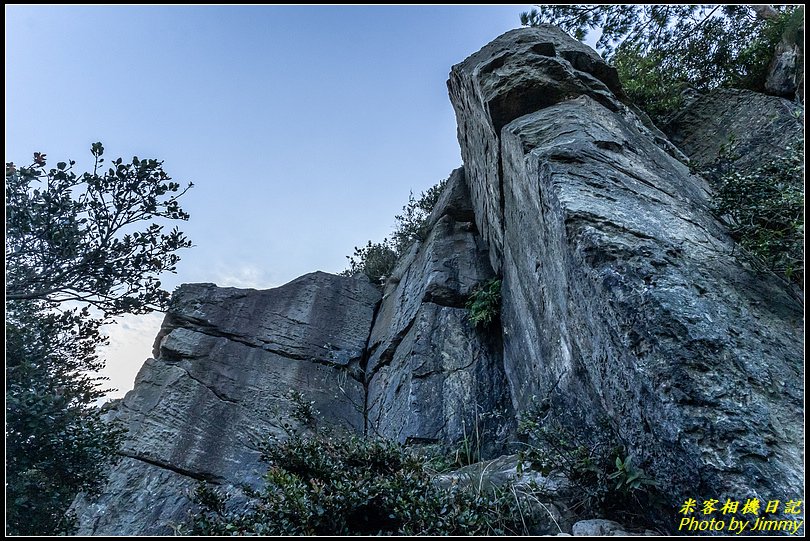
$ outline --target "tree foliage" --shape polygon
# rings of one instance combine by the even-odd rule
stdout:
[[[96,354],[96,347],[104,342],[99,332],[99,321],[90,318],[86,310],[73,310],[60,313],[51,311],[40,301],[8,303],[6,318],[6,472],[7,532],[13,535],[38,535],[70,532],[73,523],[64,513],[78,492],[95,490],[103,478],[104,468],[115,456],[122,434],[121,429],[104,421],[99,409],[93,406],[107,392],[99,386],[102,378],[93,375],[105,364]]]
[[[457,489],[451,490],[438,487],[425,471],[424,460],[391,442],[350,437],[335,437],[320,433],[312,436],[291,435],[287,441],[267,443],[262,456],[269,466],[261,490],[246,489],[247,505],[233,505],[219,492],[202,484],[196,492],[197,509],[190,521],[191,533],[197,535],[495,535],[523,533],[520,516],[512,494],[499,497]]]
[[[395,217],[396,222],[391,239],[385,238],[382,242],[374,243],[370,239],[365,247],[355,247],[353,256],[346,256],[349,261],[349,268],[342,273],[351,276],[357,273],[365,273],[374,283],[378,283],[390,274],[399,259],[415,241],[425,241],[428,231],[428,219],[447,181],[443,180],[420,194],[417,200],[411,191],[408,202],[403,208],[403,213]]]
[[[94,172],[77,175],[72,170],[74,162],[59,162],[55,168],[46,170],[46,154],[35,153],[33,163],[25,168],[6,163],[6,462],[7,532],[16,535],[44,535],[70,532],[73,523],[65,513],[79,491],[93,492],[103,481],[104,468],[115,455],[123,432],[113,423],[106,422],[96,404],[106,393],[97,374],[104,364],[96,349],[106,341],[100,332],[101,324],[122,313],[144,313],[164,306],[170,295],[159,286],[158,273],[174,270],[178,257],[174,252],[191,244],[177,228],[167,233],[152,219],[186,220],[189,215],[179,207],[178,198],[187,190],[172,182],[158,160],[115,160],[107,171],[102,172],[103,146],[93,143]]]
[[[768,268],[784,275],[803,287],[804,257],[804,151],[802,141],[796,141],[786,151],[785,155],[776,157],[758,168],[748,173],[731,170],[721,177],[715,198],[715,212],[728,223],[732,236],[746,249],[765,263]]]
[[[590,30],[601,29],[601,34],[596,45],[598,50],[616,66],[628,98],[650,115],[653,120],[661,121],[681,105],[681,92],[688,87],[701,92],[720,86],[729,86],[761,91],[764,87],[768,67],[777,43],[798,12],[803,18],[803,8],[791,6],[709,5],[549,5],[521,14],[521,21],[523,25],[555,24],[581,41]]]
[[[192,185],[182,190],[165,172],[159,160],[134,158],[128,163],[118,158],[103,172],[103,146],[97,142],[91,147],[95,161],[92,173],[77,174],[71,171],[75,162],[59,162],[56,168],[45,170],[45,155],[37,152],[32,166],[18,168],[7,163],[6,179],[7,207],[6,229],[6,300],[42,299],[52,302],[77,301],[93,305],[109,316],[125,313],[142,313],[164,307],[169,298],[156,277],[163,271],[173,272],[179,258],[174,252],[191,244],[176,227],[166,234],[162,225],[153,222],[140,232],[135,226],[159,218],[186,220],[189,216],[179,206],[178,200]]]

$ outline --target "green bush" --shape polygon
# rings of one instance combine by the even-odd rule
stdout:
[[[714,210],[729,226],[731,234],[743,247],[773,270],[803,287],[804,257],[803,253],[804,233],[804,158],[803,141],[799,140],[792,144],[784,155],[776,158],[747,174],[732,170],[721,177],[714,199]]]
[[[470,296],[465,307],[469,310],[470,319],[471,323],[477,328],[488,329],[500,322],[501,292],[501,280],[497,278],[493,278],[480,285]]]
[[[523,470],[539,471],[544,475],[561,474],[570,481],[572,489],[569,504],[571,509],[576,510],[579,516],[600,516],[617,520],[626,525],[637,526],[652,526],[650,512],[662,505],[656,482],[637,466],[606,421],[598,431],[588,431],[574,430],[557,421],[540,421],[540,414],[534,413],[522,418],[518,430],[527,445],[518,453]],[[644,511],[644,515],[634,511]]]
[[[197,535],[366,535],[378,534],[401,535],[480,535],[520,533],[521,520],[512,500],[502,495],[493,497],[460,489],[443,489],[434,484],[425,470],[423,459],[390,442],[352,437],[329,437],[321,432],[309,437],[293,435],[286,441],[266,444],[262,456],[269,466],[262,490],[244,489],[248,500],[247,505],[231,505],[228,498],[206,485],[199,485],[194,498],[198,507],[189,524],[190,533]]]
[[[420,194],[417,200],[411,191],[408,202],[403,208],[403,214],[395,216],[396,222],[392,236],[392,240],[385,238],[382,242],[374,243],[370,239],[365,247],[355,247],[353,256],[346,256],[349,261],[349,268],[340,274],[351,276],[357,273],[364,273],[375,283],[379,283],[391,274],[398,260],[415,241],[425,241],[428,231],[428,219],[447,181],[443,180]]]
[[[370,240],[365,247],[355,247],[353,256],[348,256],[350,267],[341,274],[351,276],[357,273],[363,273],[374,283],[379,283],[386,277],[390,275],[399,258],[400,254],[396,251],[393,244],[386,238],[380,243],[372,243]]]

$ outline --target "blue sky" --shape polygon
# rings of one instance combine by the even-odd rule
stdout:
[[[6,7],[6,161],[28,164],[34,150],[47,153],[50,164],[75,158],[81,171],[90,166],[90,143],[102,141],[108,158],[158,158],[177,182],[194,181],[183,205],[192,218],[181,226],[196,246],[183,252],[177,274],[162,277],[169,290],[183,282],[214,282],[222,286],[269,288],[311,271],[340,272],[356,245],[387,236],[411,189],[417,194],[445,177],[461,163],[454,116],[445,85],[450,68],[506,30],[519,26],[519,14],[531,5],[507,6],[248,6]],[[119,396],[131,388],[135,374],[149,354],[163,315],[127,317],[108,330],[113,342],[107,351],[108,371]]]

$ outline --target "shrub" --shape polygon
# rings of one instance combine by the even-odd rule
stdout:
[[[714,200],[714,210],[729,226],[731,234],[743,247],[773,270],[803,287],[804,195],[804,160],[803,141],[799,140],[792,144],[785,155],[774,159],[749,173],[731,171],[722,176]]]
[[[365,247],[355,247],[353,256],[346,256],[349,261],[349,268],[340,274],[351,276],[359,272],[366,274],[374,283],[378,283],[391,274],[398,260],[415,241],[424,241],[428,232],[428,219],[447,181],[443,180],[420,194],[418,200],[410,193],[408,202],[403,208],[403,214],[397,215],[392,240],[385,238],[381,243],[373,243],[369,240]]]
[[[476,289],[470,296],[465,307],[469,310],[470,316],[470,320],[475,327],[483,329],[491,328],[500,321],[501,293],[501,280],[497,278],[493,278],[480,285]]]
[[[190,521],[191,534],[199,535],[369,535],[373,534],[410,535],[476,535],[518,533],[521,522],[512,501],[502,495],[493,497],[458,489],[442,489],[433,483],[424,468],[424,460],[391,442],[353,437],[336,438],[319,433],[311,437],[292,435],[287,441],[266,444],[262,456],[269,466],[262,490],[245,489],[248,505],[232,506],[225,496],[204,484],[198,487],[194,498],[199,508]]]
[[[366,274],[373,283],[379,283],[386,277],[390,275],[399,258],[399,254],[394,248],[391,242],[386,238],[380,243],[372,243],[370,240],[364,248],[355,247],[353,256],[348,256],[350,267],[343,274],[349,276],[359,273]]]
[[[561,474],[572,483],[570,507],[581,516],[592,515],[615,519],[627,525],[648,526],[652,524],[650,517],[636,514],[632,510],[643,510],[648,513],[662,503],[654,481],[635,463],[606,421],[598,431],[574,430],[557,421],[540,421],[537,413],[522,418],[518,430],[527,443],[518,456],[523,469],[538,471],[546,476],[556,473]]]

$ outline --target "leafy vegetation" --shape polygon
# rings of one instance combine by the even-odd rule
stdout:
[[[6,471],[7,533],[14,535],[38,535],[70,532],[74,524],[64,513],[79,491],[93,492],[103,479],[104,467],[114,458],[122,436],[121,428],[102,421],[100,410],[93,405],[107,393],[99,385],[102,378],[92,376],[104,365],[94,351],[104,340],[99,333],[99,321],[91,319],[85,311],[73,310],[60,313],[49,311],[42,302],[8,303],[6,317]]]
[[[403,214],[395,216],[396,222],[391,239],[385,238],[382,242],[374,243],[370,239],[365,247],[355,247],[353,256],[346,256],[349,261],[349,268],[342,273],[350,277],[357,273],[365,273],[374,283],[378,283],[390,274],[399,259],[415,241],[425,241],[428,233],[428,219],[446,183],[445,179],[419,195],[418,199],[410,192],[408,203],[403,208]]]
[[[732,170],[721,176],[714,200],[714,212],[728,223],[732,236],[747,250],[772,269],[803,287],[804,257],[804,157],[803,140],[792,144],[783,156],[774,158],[752,172],[744,173]]]
[[[557,421],[541,421],[540,415],[535,412],[522,418],[519,427],[519,432],[526,441],[526,445],[519,455],[523,468],[540,472],[544,475],[563,474],[572,484],[571,509],[581,516],[601,516],[618,520],[625,524],[637,526],[646,526],[650,524],[649,512],[661,504],[656,481],[649,477],[642,468],[638,467],[607,423],[597,431],[573,431]],[[634,514],[634,510],[643,510],[647,515]]]
[[[162,161],[133,159],[130,164],[116,159],[109,171],[101,173],[103,146],[93,143],[94,172],[77,175],[72,170],[74,162],[59,162],[55,168],[46,171],[46,154],[35,153],[33,163],[25,168],[6,163],[6,380],[7,532],[13,535],[44,535],[70,532],[73,523],[65,513],[79,491],[93,492],[102,484],[105,466],[115,457],[123,432],[113,423],[106,423],[95,404],[106,394],[100,377],[93,375],[105,365],[96,352],[106,341],[98,329],[113,316],[125,313],[143,313],[165,306],[169,297],[156,278],[160,271],[173,271],[178,258],[174,251],[191,245],[177,229],[165,235],[160,225],[149,223],[153,218],[184,220],[189,218],[176,201],[184,192],[162,170]]]
[[[584,39],[589,30],[600,28],[602,33],[596,45],[598,50],[615,65],[628,98],[646,112],[655,122],[661,122],[682,104],[681,93],[688,88],[701,92],[724,86],[763,91],[768,67],[778,41],[803,19],[803,6],[707,5],[545,5],[521,15],[521,24],[535,26],[542,23],[556,24],[579,40]]]
[[[493,278],[480,285],[469,297],[466,307],[469,310],[470,320],[473,325],[478,328],[485,329],[490,328],[500,322],[501,298],[501,280],[497,278]]]
[[[391,442],[353,437],[330,437],[323,432],[307,437],[293,434],[287,441],[266,444],[262,457],[269,465],[262,490],[244,489],[248,500],[247,505],[233,505],[227,497],[205,485],[198,486],[195,499],[199,508],[190,521],[190,533],[200,535],[491,535],[522,533],[522,523],[513,497],[504,493],[491,495],[459,489],[443,489],[434,484],[426,472],[422,458]]]

